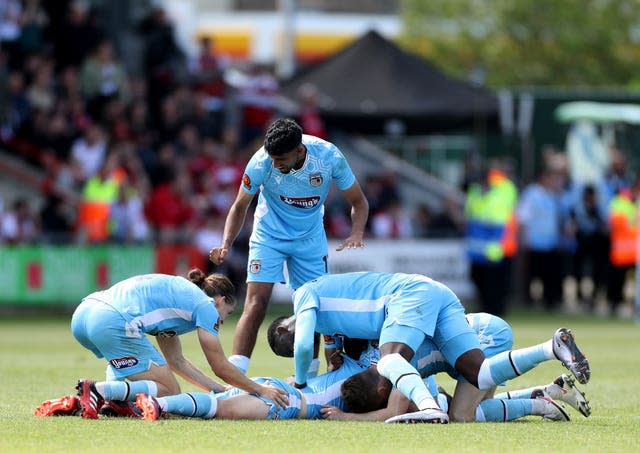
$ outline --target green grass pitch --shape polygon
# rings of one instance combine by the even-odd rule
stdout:
[[[573,420],[568,423],[545,422],[539,417],[529,417],[516,422],[436,425],[388,425],[370,422],[288,421],[233,421],[173,419],[151,423],[133,419],[114,419],[86,420],[76,417],[35,418],[33,410],[42,400],[73,393],[77,378],[104,379],[105,364],[79,345],[69,331],[69,316],[38,318],[3,317],[0,321],[0,452],[91,452],[197,451],[242,452],[372,452],[428,451],[435,452],[591,452],[637,452],[640,438],[640,325],[627,321],[517,313],[506,318],[514,327],[515,347],[526,346],[547,340],[559,326],[573,328],[578,344],[590,360],[593,372],[591,383],[579,387],[585,391],[594,411],[588,420],[569,408]],[[292,360],[274,357],[266,345],[265,330],[269,318],[260,332],[249,375],[285,377],[292,372]],[[547,383],[566,370],[557,362],[550,361],[509,383],[505,390]],[[185,355],[205,370],[206,365],[195,335],[182,336]],[[237,319],[237,314],[220,329],[225,352],[230,353],[233,330]],[[438,382],[450,391],[454,382],[442,375]],[[196,390],[182,380],[183,390]]]

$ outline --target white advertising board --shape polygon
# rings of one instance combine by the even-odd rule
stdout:
[[[366,245],[363,249],[344,250],[340,252],[335,251],[339,241],[329,241],[329,272],[334,273],[340,273],[362,271],[417,273],[426,275],[445,284],[453,290],[463,302],[467,299],[473,298],[474,294],[473,286],[469,278],[469,268],[463,241],[455,239],[448,240],[367,240]],[[273,295],[273,302],[289,302],[291,291],[283,285],[276,285]]]

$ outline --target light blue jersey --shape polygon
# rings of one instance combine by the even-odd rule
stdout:
[[[282,408],[269,399],[258,395],[253,394],[269,406],[268,419],[275,420],[295,419],[300,417],[301,399],[305,399],[307,407],[305,419],[323,419],[321,408],[326,405],[336,406],[345,411],[344,401],[341,396],[341,387],[343,382],[350,377],[369,368],[371,355],[375,356],[377,351],[370,348],[362,354],[361,359],[356,361],[346,356],[343,357],[344,361],[340,369],[322,374],[309,380],[306,387],[302,389],[297,389],[282,379],[268,377],[252,378],[256,383],[263,384],[267,383],[288,392],[288,404],[286,408]],[[219,399],[226,399],[248,393],[235,387],[225,392],[215,395]]]
[[[416,351],[425,339],[431,339],[451,364],[464,352],[479,347],[477,337],[464,318],[464,309],[453,292],[444,285],[425,276],[416,274],[394,274],[371,272],[357,272],[353,273],[325,275],[307,283],[293,293],[294,311],[296,315],[296,340],[294,346],[294,354],[296,366],[296,383],[306,383],[306,371],[311,360],[314,331],[326,335],[340,334],[352,338],[379,340],[380,345],[390,342],[402,342]]]
[[[312,309],[316,311],[316,332],[329,335],[339,334],[352,338],[377,340],[385,323],[396,323],[405,324],[419,329],[429,336],[434,336],[436,316],[442,306],[459,303],[456,296],[446,286],[423,275],[414,274],[367,272],[356,272],[341,274],[325,275],[305,284],[293,294],[294,312],[297,316],[306,310]],[[398,312],[396,317],[387,320],[389,313]]]
[[[204,329],[213,334],[218,336],[219,316],[214,304],[214,300],[208,296],[197,286],[184,277],[160,274],[148,274],[132,277],[117,283],[108,289],[90,294],[86,298],[100,301],[111,306],[124,317],[128,336],[140,336],[144,333],[152,335],[164,334],[169,335],[178,335],[192,331],[199,327]]]
[[[287,174],[283,174],[273,166],[271,159],[263,147],[253,155],[246,167],[242,182],[242,189],[249,194],[255,194],[260,190],[257,207],[255,211],[252,237],[258,240],[269,237],[283,240],[302,239],[324,233],[323,223],[324,205],[333,179],[340,190],[347,190],[357,181],[346,159],[337,147],[331,143],[310,135],[303,135],[302,141],[307,151],[306,159],[302,167]]]
[[[492,357],[501,352],[510,350],[512,348],[513,340],[512,330],[509,324],[501,318],[487,313],[474,313],[466,315],[467,320],[472,328],[477,334],[481,349],[487,358]],[[436,346],[431,340],[425,340],[414,356],[411,363],[416,368],[423,378],[442,372],[446,372],[454,379],[460,380],[464,379],[455,371],[453,364],[450,364]]]
[[[72,334],[84,347],[90,350],[99,358],[104,358],[109,362],[108,373],[111,379],[120,379],[149,370],[152,363],[161,366],[166,365],[166,360],[151,343],[145,334],[164,336],[173,336],[192,331],[199,327],[217,336],[220,322],[220,318],[212,299],[193,283],[182,277],[158,274],[149,274],[130,278],[120,282],[106,290],[93,293],[86,297],[74,312],[71,323]]]
[[[343,410],[346,410],[341,394],[341,386],[345,380],[354,375],[365,370],[369,367],[369,356],[364,360],[355,361],[347,356],[343,356],[343,363],[341,367],[334,371],[325,373],[309,380],[306,387],[301,390],[307,403],[307,419],[322,419],[321,408],[325,405],[335,406]]]

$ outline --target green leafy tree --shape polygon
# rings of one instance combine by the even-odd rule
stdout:
[[[402,0],[403,29],[401,43],[411,51],[420,54],[448,72],[460,77],[467,77],[472,71],[482,68],[488,85],[495,87],[521,85],[572,86],[640,86],[640,0]]]

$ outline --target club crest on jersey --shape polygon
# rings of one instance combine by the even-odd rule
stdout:
[[[242,181],[243,185],[249,190],[251,190],[251,181],[249,176],[245,173],[243,176]]]
[[[112,359],[108,362],[116,369],[119,369],[126,368],[134,366],[138,364],[138,359],[134,357],[130,356],[129,357],[125,357]]]
[[[315,187],[320,186],[323,182],[323,178],[321,173],[315,173],[310,175],[309,176],[309,181],[311,186]]]
[[[259,260],[251,260],[249,267],[249,271],[254,274],[256,274],[260,272],[261,266],[261,261]]]
[[[280,195],[280,199],[287,204],[298,208],[309,209],[313,208],[317,206],[320,200],[320,196],[302,197],[289,197]]]

